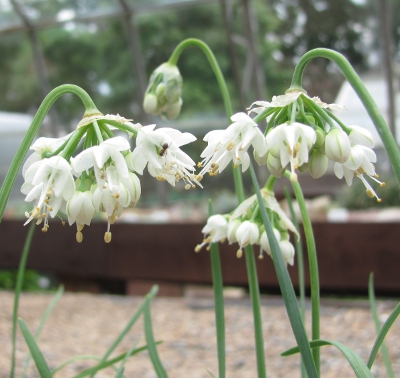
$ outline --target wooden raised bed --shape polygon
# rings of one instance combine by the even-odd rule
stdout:
[[[126,282],[128,293],[135,293],[135,282],[138,289],[143,282],[164,284],[172,289],[186,283],[203,284],[211,284],[211,274],[209,254],[205,249],[198,253],[194,253],[194,248],[202,239],[202,224],[135,224],[119,223],[112,225],[113,241],[109,244],[104,244],[103,237],[106,227],[105,223],[95,223],[84,229],[84,241],[80,244],[75,241],[75,227],[63,226],[57,222],[52,222],[49,231],[45,234],[41,232],[39,226],[35,233],[27,266],[32,269],[53,272],[69,284],[76,282],[95,282],[99,280],[114,280]],[[366,292],[369,272],[374,271],[376,291],[392,294],[400,294],[400,276],[399,272],[400,252],[398,241],[400,230],[400,223],[330,223],[320,222],[313,225],[316,240],[319,263],[321,289],[325,291],[355,293]],[[22,226],[22,221],[6,220],[0,224],[0,269],[17,268],[27,229]],[[235,258],[237,245],[222,244],[220,248],[224,280],[225,285],[247,286],[245,260]],[[271,259],[267,256],[262,260],[257,260],[260,287],[274,289],[279,288]],[[297,283],[297,267],[289,267],[295,287]]]

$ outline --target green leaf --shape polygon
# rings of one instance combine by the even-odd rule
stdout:
[[[27,344],[31,354],[35,362],[36,366],[41,378],[52,378],[52,374],[39,348],[36,343],[34,338],[27,327],[24,321],[20,317],[18,320],[22,333]]]
[[[74,378],[81,378],[94,374],[98,371],[111,366],[120,361],[124,359],[126,355],[126,353],[124,353],[110,360],[100,362],[99,364],[93,367],[87,369],[79,373],[78,375],[74,376]],[[134,350],[130,355],[131,356],[132,356],[138,353],[147,349],[149,347],[145,346]],[[162,342],[158,342],[155,344],[159,344]]]
[[[373,318],[377,334],[379,335],[381,329],[381,325],[379,319],[376,303],[375,296],[373,281],[373,273],[371,273],[369,279],[368,288],[368,292],[371,311]],[[388,378],[394,378],[394,375],[390,358],[389,353],[385,344],[382,339],[381,351],[386,369],[387,375]],[[372,367],[372,363],[369,367],[370,368]]]
[[[399,302],[391,314],[382,327],[371,351],[367,364],[368,367],[371,368],[375,359],[377,353],[386,335],[397,318],[399,316],[400,312],[400,304]]]
[[[61,285],[58,289],[54,297],[46,309],[42,316],[40,320],[39,326],[34,335],[35,340],[38,340],[45,323],[53,310],[58,303],[62,296],[64,292],[64,287]],[[23,376],[25,377],[30,363],[30,356],[28,356],[25,362],[24,367],[24,372]]]
[[[208,373],[209,373],[211,377],[216,378],[217,378],[210,370],[206,369]]]
[[[154,339],[152,327],[151,315],[150,310],[150,303],[148,299],[145,303],[144,312],[144,324],[146,340],[148,347],[150,358],[151,360],[157,375],[160,378],[167,378],[168,376],[165,370],[159,357]]]
[[[266,232],[269,240],[275,269],[286,308],[296,341],[299,346],[304,364],[309,378],[317,378],[318,376],[312,355],[306,332],[304,327],[298,306],[296,297],[289,274],[284,261],[269,218],[264,204],[260,190],[252,164],[250,164],[250,170],[252,181],[260,206],[260,210]]]
[[[116,375],[115,378],[122,378],[123,376],[124,371],[124,367],[122,365],[118,370]]]
[[[319,347],[329,345],[334,346],[340,350],[349,362],[355,373],[358,378],[372,378],[374,377],[368,367],[361,358],[351,349],[339,342],[328,340],[324,340],[315,340],[310,342],[311,348]],[[282,353],[281,356],[288,356],[299,352],[299,347],[294,347]]]
[[[12,325],[12,345],[11,362],[10,377],[14,378],[15,362],[16,340],[17,327],[18,315],[19,303],[19,299],[23,284],[26,265],[27,260],[29,253],[30,247],[35,229],[35,224],[33,221],[29,227],[18,268],[17,281],[15,290],[14,295],[13,314]]]

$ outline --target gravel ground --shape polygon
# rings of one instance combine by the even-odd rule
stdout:
[[[102,355],[134,313],[143,298],[66,292],[48,321],[38,343],[50,367],[54,368],[70,357],[78,355]],[[156,298],[152,304],[153,326],[156,340],[164,341],[159,347],[160,356],[170,377],[183,378],[210,378],[207,369],[217,375],[216,343],[214,333],[214,318],[212,299],[189,295],[181,298]],[[374,341],[374,330],[367,302],[363,300],[322,300],[321,319],[321,338],[339,341],[352,348],[366,361]],[[227,299],[226,311],[227,377],[238,378],[256,378],[256,368],[253,346],[252,313],[248,297]],[[281,298],[267,296],[262,298],[262,312],[268,377],[300,377],[298,356],[280,357],[280,353],[294,345],[294,341]],[[0,358],[0,377],[8,377],[10,362],[11,317],[13,301],[13,293],[2,291],[0,295],[0,344],[2,348]],[[356,376],[342,355],[334,347],[323,347],[322,353],[321,377],[343,378]],[[24,293],[21,298],[20,315],[26,322],[31,331],[36,329],[39,318],[53,296],[46,294]],[[126,366],[125,377],[156,378],[146,351],[130,358]],[[395,373],[400,377],[400,321],[396,321],[388,336],[387,341]],[[114,354],[126,352],[135,342],[144,345],[143,322],[139,320]],[[72,377],[82,370],[91,366],[93,362],[85,360],[73,363],[58,373],[54,377]],[[22,376],[22,366],[27,353],[24,341],[19,333],[17,347],[17,378]],[[397,303],[393,301],[379,301],[379,311],[383,322]],[[376,377],[386,377],[381,357],[379,355],[372,371]],[[114,377],[115,373],[110,369],[98,373],[96,377]],[[29,371],[28,377],[38,377],[33,365]],[[308,302],[307,318],[309,323],[310,314]]]

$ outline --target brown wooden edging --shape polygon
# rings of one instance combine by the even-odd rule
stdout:
[[[92,279],[145,280],[178,283],[211,284],[211,275],[209,253],[204,249],[199,253],[194,253],[194,246],[202,240],[201,228],[203,224],[137,224],[117,223],[112,226],[113,241],[109,244],[104,244],[103,237],[106,225],[102,223],[95,223],[84,229],[84,241],[80,244],[75,241],[75,227],[63,226],[56,222],[52,222],[49,231],[44,234],[39,229],[35,233],[27,266],[32,269],[51,271],[64,277]],[[366,290],[369,272],[374,271],[376,290],[400,294],[399,254],[398,239],[400,232],[400,223],[330,223],[318,222],[313,225],[317,247],[319,263],[321,289],[326,290],[352,291]],[[20,221],[4,220],[0,226],[0,269],[17,268],[27,229]],[[220,247],[224,281],[225,285],[236,285],[245,286],[247,282],[245,260],[235,258],[237,246],[224,243]],[[257,260],[257,264],[260,286],[268,288],[277,288],[276,277],[271,259],[267,256],[262,260]],[[297,283],[297,267],[289,267],[295,287]]]

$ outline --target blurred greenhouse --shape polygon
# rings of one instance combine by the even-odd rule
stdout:
[[[146,115],[141,106],[149,75],[158,65],[167,60],[174,47],[183,39],[191,37],[203,39],[213,50],[225,76],[234,102],[234,111],[244,111],[255,100],[270,100],[273,95],[282,94],[289,86],[294,65],[301,55],[312,48],[321,47],[332,48],[344,54],[359,73],[368,75],[371,69],[376,72],[380,85],[378,100],[386,99],[381,105],[388,108],[387,117],[393,129],[396,122],[395,109],[398,88],[400,21],[396,16],[400,8],[400,1],[346,0],[329,1],[319,0],[150,0],[52,0],[0,0],[0,112],[0,125],[1,161],[0,182],[2,182],[15,147],[46,94],[56,86],[66,83],[77,84],[87,91],[103,114],[119,114],[142,124],[156,123],[160,126],[172,125],[182,131],[189,131],[197,136],[199,140],[187,151],[194,159],[204,147],[202,138],[208,130],[227,127],[223,104],[218,86],[202,52],[194,49],[184,53],[180,61],[180,68],[183,78],[183,104],[181,116],[172,123]],[[223,211],[229,209],[232,196],[226,189],[232,187],[230,172],[225,172],[217,179],[205,179],[205,189],[186,191],[181,187],[174,191],[165,183],[155,182],[146,175],[142,181],[143,195],[137,207],[150,207],[174,203],[182,198],[195,207],[212,195],[218,195]],[[319,59],[308,65],[304,82],[310,96],[319,95],[325,102],[342,101],[349,108],[347,116],[358,119],[359,110],[351,109],[353,104],[340,73],[327,60]],[[40,133],[44,136],[60,136],[73,130],[82,116],[83,108],[72,96],[65,96],[55,103]],[[319,191],[318,180],[309,195],[321,194],[325,187],[322,178]],[[12,197],[24,198],[18,194],[20,183],[18,181]],[[335,189],[344,186],[344,182],[336,180]],[[384,11],[384,4],[392,9]],[[388,172],[389,168],[383,165],[383,169]]]

